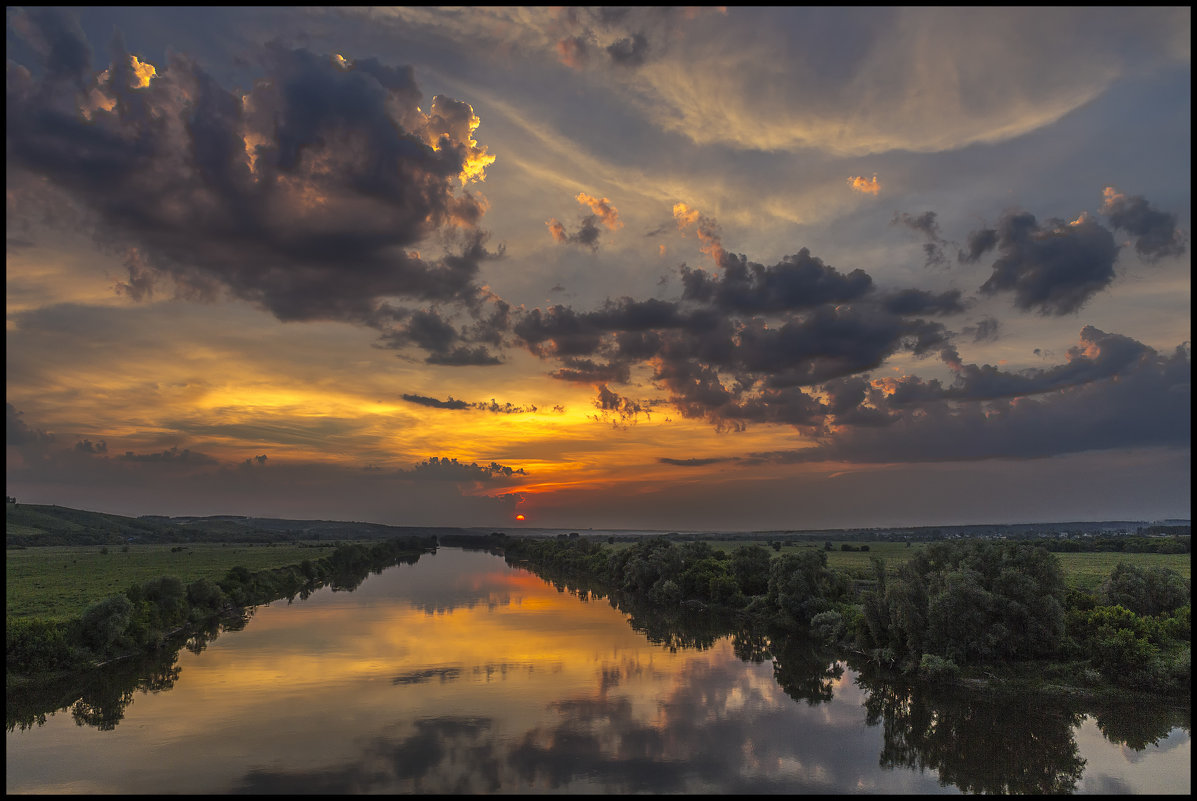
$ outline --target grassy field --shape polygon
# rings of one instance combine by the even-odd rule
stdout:
[[[1191,554],[1184,554],[1102,553],[1058,553],[1069,586],[1088,591],[1095,590],[1110,573],[1119,562],[1126,562],[1141,568],[1164,567],[1179,573],[1187,580],[1191,580]]]
[[[305,559],[316,559],[331,553],[328,549],[288,545],[205,544],[177,545],[131,545],[125,553],[120,546],[109,546],[105,555],[98,546],[64,546],[7,550],[6,555],[6,613],[9,618],[38,617],[49,619],[66,619],[79,616],[91,604],[122,591],[131,585],[164,575],[172,575],[187,583],[202,578],[221,579],[231,567],[240,565],[252,571],[301,563]]]

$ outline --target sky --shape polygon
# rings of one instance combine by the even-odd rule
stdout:
[[[130,515],[251,515],[420,525],[701,530],[768,530],[1190,517],[1191,229],[1191,10],[1187,8],[75,8],[7,8],[6,488],[16,499]]]

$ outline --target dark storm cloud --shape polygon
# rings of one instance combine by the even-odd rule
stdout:
[[[571,307],[555,305],[543,312],[538,307],[523,314],[513,327],[513,333],[523,341],[533,353],[542,356],[554,355],[564,357],[592,355],[601,345],[602,332],[587,316],[575,313]]]
[[[826,410],[818,401],[795,386],[765,387],[753,392],[751,388],[753,381],[747,379],[725,383],[713,367],[691,360],[662,358],[659,362],[653,378],[669,392],[669,401],[686,417],[711,420],[720,430],[742,430],[750,423],[777,423],[803,427],[821,424]]]
[[[956,384],[945,392],[945,397],[960,399],[985,399],[1031,395],[1101,380],[1125,373],[1144,361],[1155,357],[1155,350],[1127,336],[1104,332],[1092,326],[1085,326],[1080,333],[1081,345],[1069,348],[1066,363],[1047,369],[1028,369],[1016,374],[1004,371],[991,365],[958,365]]]
[[[84,74],[91,66],[92,52],[77,20],[60,14],[48,8],[37,8],[29,10],[20,9],[13,12],[9,18],[9,24],[43,60],[47,78],[50,82],[71,81],[82,87]]]
[[[609,45],[606,50],[613,63],[623,66],[633,67],[642,65],[646,60],[649,48],[647,39],[641,33],[636,33],[630,36],[624,37]]]
[[[208,455],[186,449],[179,450],[176,446],[169,449],[155,453],[137,454],[131,451],[127,451],[119,458],[125,461],[167,464],[212,465],[219,464],[216,459]]]
[[[622,383],[628,383],[630,376],[630,366],[625,363],[598,363],[590,359],[568,358],[562,361],[564,366],[550,374],[553,378],[576,383],[603,383],[607,382]]]
[[[53,442],[54,436],[39,429],[32,428],[22,420],[23,412],[18,411],[12,404],[6,402],[6,445],[21,447],[31,445],[41,445]]]
[[[834,420],[835,426],[884,426],[894,421],[897,417],[885,408],[885,400],[881,391],[864,376],[854,376],[829,382],[820,387],[826,396],[827,412]]]
[[[481,402],[474,404],[474,408],[492,413],[507,414],[516,414],[529,413],[537,411],[537,407],[533,405],[523,406],[517,406],[508,401],[500,405],[493,397],[489,403]]]
[[[948,259],[943,250],[942,246],[937,243],[924,243],[923,248],[926,266],[931,267],[943,267],[947,265]]]
[[[904,316],[921,315],[949,315],[963,312],[965,308],[961,300],[962,291],[953,289],[938,294],[925,290],[907,289],[886,294],[881,301],[884,308],[891,313]]]
[[[1025,212],[1011,212],[1004,215],[997,229],[998,258],[992,266],[993,274],[979,289],[986,294],[1008,291],[1014,292],[1014,303],[1017,308],[1049,315],[1062,315],[1077,311],[1095,294],[1110,284],[1114,278],[1114,262],[1119,252],[1111,232],[1085,216],[1071,224],[1054,219],[1041,226],[1033,215]]]
[[[1140,255],[1150,260],[1155,260],[1168,256],[1178,256],[1184,254],[1185,248],[1182,234],[1177,228],[1176,215],[1155,209],[1143,196],[1126,196],[1118,193],[1111,187],[1105,190],[1105,199],[1101,211],[1115,229],[1122,230],[1136,237],[1135,248]]]
[[[117,293],[126,295],[135,301],[147,300],[152,297],[156,283],[152,274],[137,251],[133,251],[126,257],[125,266],[128,276],[128,282],[117,282],[115,286]]]
[[[471,346],[460,345],[447,352],[430,354],[425,360],[427,364],[446,366],[492,366],[502,364],[502,359],[488,351],[484,346]]]
[[[563,63],[575,69],[583,69],[589,61],[589,53],[592,45],[585,36],[577,35],[564,38],[557,43],[558,56]]]
[[[990,317],[984,317],[974,326],[967,326],[962,329],[961,333],[967,336],[972,336],[974,342],[994,341],[998,339],[998,333],[1001,325],[997,319]]]
[[[824,306],[776,327],[768,327],[755,320],[745,323],[737,333],[736,346],[723,366],[742,369],[751,373],[766,376],[772,386],[808,385],[873,369],[895,352],[905,349],[920,355],[942,344],[948,335],[940,324],[917,319],[904,320],[871,306]]]
[[[582,218],[579,229],[573,233],[569,233],[561,222],[555,218],[550,219],[547,224],[551,235],[557,243],[576,245],[589,248],[593,251],[597,251],[599,243],[599,236],[602,230],[598,216],[591,214]]]
[[[891,226],[900,224],[922,234],[931,241],[941,241],[941,237],[936,212],[932,211],[927,211],[920,215],[913,215],[906,212],[896,212],[890,223]]]
[[[592,312],[576,312],[569,306],[555,305],[542,312],[539,308],[522,313],[511,330],[534,353],[541,356],[576,357],[592,356],[603,348],[605,335],[612,334],[615,342],[644,358],[652,355],[654,345],[653,332],[673,330],[699,331],[717,326],[719,315],[707,310],[683,310],[677,303],[655,299],[638,301],[625,297],[618,300],[609,300]]]
[[[710,254],[724,267],[720,277],[683,267],[684,295],[680,301],[612,299],[595,311],[581,312],[559,305],[520,313],[512,331],[536,356],[559,359],[563,367],[550,374],[563,380],[595,384],[628,383],[632,366],[648,362],[654,369],[652,379],[685,416],[708,419],[718,427],[741,429],[753,421],[818,427],[827,413],[819,401],[797,389],[873,369],[901,349],[923,357],[947,346],[952,335],[943,325],[911,315],[956,313],[964,309],[958,289],[938,294],[914,289],[881,295],[872,292],[872,279],[859,269],[845,276],[803,250],[769,268],[716,248]],[[885,418],[874,411],[854,414],[860,424],[880,424]],[[758,313],[782,317],[768,323]]]
[[[502,329],[507,323],[508,305],[502,301],[496,301],[497,308],[490,317],[484,317],[481,303],[472,310],[473,323],[471,327],[458,328],[442,315],[440,309],[433,308],[411,311],[387,307],[377,315],[379,320],[388,319],[402,322],[380,323],[376,327],[384,328],[379,347],[401,350],[413,344],[428,352],[425,360],[428,364],[452,366],[484,366],[501,364],[502,360],[491,352],[484,344],[469,344],[481,341],[494,345],[501,344]]]
[[[441,667],[411,671],[392,678],[392,683],[397,685],[426,684],[434,678],[438,678],[440,684],[460,678],[461,668]]]
[[[416,404],[437,408],[460,410],[472,408],[472,404],[465,401],[453,399],[451,395],[447,400],[443,401],[435,398],[416,394],[405,394],[402,395],[403,400]]]
[[[569,7],[558,16],[558,22],[568,34],[556,42],[556,53],[561,62],[575,69],[582,69],[592,64],[596,66],[610,65],[616,68],[636,68],[668,51],[671,40],[676,38],[685,23],[696,16],[701,10],[676,7],[599,7],[595,8]],[[608,59],[590,58],[592,52],[596,54],[606,53]]]
[[[958,252],[958,260],[964,263],[975,263],[986,253],[996,247],[999,240],[998,233],[995,229],[983,228],[969,234],[966,241],[966,247]]]
[[[682,267],[684,299],[709,303],[720,310],[755,313],[789,311],[815,307],[827,303],[841,303],[860,298],[872,289],[872,278],[859,268],[845,275],[810,254],[809,249],[803,248],[796,254],[784,257],[780,263],[768,267],[748,261],[744,255],[723,253],[720,262],[722,277],[715,277],[703,270]]]
[[[943,248],[949,244],[941,235],[937,219],[937,214],[933,211],[928,211],[916,216],[906,212],[896,212],[889,225],[902,225],[921,234],[928,240],[923,246],[927,266],[944,266],[948,263]]]
[[[408,340],[425,350],[434,353],[446,353],[459,337],[457,330],[432,309],[414,311],[409,318],[403,332]]]
[[[653,368],[651,379],[684,416],[710,420],[717,428],[742,429],[752,422],[781,423],[823,432],[856,427],[886,428],[922,405],[1038,395],[1113,376],[1133,361],[1137,343],[1092,329],[1083,333],[1081,349],[1070,353],[1068,364],[1050,370],[1009,373],[993,367],[964,364],[954,344],[957,334],[929,317],[963,313],[969,305],[957,289],[935,292],[913,288],[875,292],[871,277],[861,269],[842,273],[803,249],[769,267],[728,252],[719,241],[717,222],[679,203],[673,215],[681,228],[699,223],[703,249],[719,267],[718,274],[682,266],[683,296],[678,300],[610,300],[597,310],[582,313],[564,305],[519,312],[513,331],[518,339],[536,355],[561,362],[556,378],[595,384],[601,399],[610,382],[628,382],[632,368],[645,363]],[[969,238],[969,258],[979,258],[995,247],[1000,251],[985,292],[1013,291],[1017,305],[1057,314],[1075,310],[1111,280],[1118,249],[1110,232],[1083,215],[1071,225],[1052,219],[1041,226],[1032,215],[1010,211],[995,229],[976,232]],[[952,385],[918,379],[884,379],[885,391],[859,383],[893,355],[904,351],[921,358],[937,354],[957,373]],[[895,215],[894,221],[943,243],[934,212]],[[999,321],[987,316],[960,332],[974,342],[996,339]],[[825,401],[807,389],[821,386]]]
[[[989,366],[964,370],[955,386],[945,388],[935,381],[922,382],[916,377],[885,381],[891,394],[886,402],[896,419],[884,428],[851,427],[815,448],[750,456],[768,461],[842,461],[889,462],[949,461],[1000,458],[1041,458],[1058,454],[1118,448],[1152,447],[1189,448],[1191,421],[1191,353],[1186,343],[1167,355],[1128,338],[1087,327],[1081,337],[1087,346],[1072,349],[1070,362],[1048,370],[1027,372],[1020,375],[1004,374]]]
[[[1005,371],[993,365],[964,364],[955,348],[948,347],[941,351],[941,358],[956,374],[954,382],[945,388],[938,380],[923,381],[916,376],[879,379],[890,393],[887,402],[896,407],[934,400],[964,400],[971,401],[1033,396],[1117,376],[1154,357],[1155,351],[1139,342],[1123,335],[1108,333],[1087,325],[1080,333],[1081,345],[1067,349],[1067,363],[1046,369],[1033,368],[1015,372]]]
[[[478,224],[484,205],[460,185],[463,168],[485,156],[484,149],[470,143],[470,107],[449,98],[435,97],[426,115],[416,107],[422,98],[410,67],[392,67],[369,58],[354,62],[272,44],[260,56],[264,72],[245,97],[221,87],[196,62],[174,53],[147,83],[117,37],[108,69],[98,77],[90,71],[87,45],[76,26],[59,13],[38,11],[16,27],[43,58],[35,73],[11,62],[7,71],[8,169],[48,180],[95,215],[98,236],[107,242],[140,250],[146,262],[125,287],[130,294],[144,295],[149,273],[166,276],[185,291],[208,296],[221,290],[255,303],[283,320],[330,319],[377,325],[384,298],[475,304],[480,294],[474,283],[480,260],[489,257],[478,232],[462,236],[445,257],[428,261],[410,248],[435,233]],[[449,347],[437,353],[444,362],[481,362]],[[84,91],[62,91],[67,80]]]
[[[637,301],[627,296],[616,301],[607,300],[599,310],[585,316],[600,331],[637,333],[655,330],[679,329],[698,332],[715,324],[715,315],[705,310],[684,310],[676,303],[651,298],[643,301]]]
[[[835,415],[840,415],[859,406],[865,400],[870,384],[864,377],[855,377],[840,379],[826,383],[822,388],[827,396],[828,413]]]
[[[597,395],[593,405],[601,411],[599,418],[605,420],[611,415],[623,422],[635,421],[642,414],[650,418],[652,406],[659,405],[660,401],[636,401],[612,391],[604,384],[598,384],[597,389]]]
[[[493,398],[488,402],[468,402],[450,397],[443,401],[436,398],[414,394],[403,394],[402,399],[411,403],[436,408],[455,410],[479,410],[502,414],[517,414],[534,412],[538,409],[535,405],[524,406],[518,406],[508,402],[500,404]]]
[[[724,457],[692,458],[682,459],[667,457],[660,457],[657,462],[661,463],[684,467],[698,467],[712,464],[737,461],[739,457]]]
[[[516,469],[493,462],[488,465],[480,465],[475,462],[468,464],[459,461],[455,458],[431,457],[417,464],[410,470],[401,470],[396,472],[399,477],[421,480],[452,481],[456,482],[477,481],[492,481],[526,474],[522,468]]]
[[[46,480],[52,483],[82,479],[83,483],[110,483],[114,476],[160,471],[163,466],[208,468],[228,465],[207,454],[175,446],[158,452],[138,453],[127,451],[119,455],[110,455],[107,440],[78,439],[72,446],[55,446],[59,439],[53,434],[28,426],[11,404],[7,404],[6,446],[17,449],[24,461],[9,474],[13,481],[30,480]]]

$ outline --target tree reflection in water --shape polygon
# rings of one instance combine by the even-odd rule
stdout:
[[[9,731],[27,729],[44,724],[49,714],[68,709],[77,726],[91,726],[103,731],[113,730],[123,720],[126,708],[133,702],[136,693],[154,693],[171,689],[181,674],[177,662],[180,649],[184,647],[198,654],[221,632],[221,624],[214,622],[189,636],[179,636],[153,653],[114,662],[87,673],[68,675],[6,693],[6,724]],[[234,619],[228,622],[230,626],[243,627],[245,621]]]
[[[83,673],[64,674],[6,689],[6,726],[8,731],[21,730],[43,725],[49,715],[68,708],[77,725],[94,727],[102,731],[112,731],[124,717],[125,709],[133,702],[135,693],[154,693],[170,689],[179,678],[178,655],[182,647],[198,655],[223,631],[239,631],[246,627],[256,608],[252,606],[242,609],[236,614],[203,622],[196,631],[168,638],[156,651],[117,660]],[[356,590],[370,573],[370,567],[340,572],[325,582],[313,581],[285,600],[292,602],[296,596],[305,599],[317,588],[328,585],[333,592]],[[415,564],[417,556],[400,559],[398,563]]]
[[[512,770],[526,783],[561,787],[582,779],[633,792],[684,792],[692,769],[712,782],[739,769],[721,756],[723,745],[751,735],[737,728],[748,724],[734,716],[711,721],[698,714],[706,697],[696,688],[661,702],[668,731],[636,718],[627,699],[613,692],[624,676],[620,668],[607,666],[601,673],[599,698],[574,698],[555,702],[556,724],[533,727],[504,748],[493,736],[495,725],[489,718],[440,717],[414,720],[410,735],[397,741],[381,737],[363,754],[361,763],[299,773],[254,769],[243,777],[240,789],[252,792],[328,791],[351,792],[390,790],[400,786],[416,792],[435,786],[437,792],[494,792],[502,789],[501,774]],[[882,743],[878,761],[881,767],[934,771],[940,784],[976,793],[1074,793],[1086,767],[1074,735],[1086,711],[1095,715],[1098,729],[1111,741],[1139,751],[1165,738],[1176,724],[1190,729],[1186,711],[1148,706],[1085,705],[1064,699],[1022,698],[901,683],[848,660],[862,692],[867,726],[881,726]],[[811,707],[832,702],[846,672],[844,656],[796,633],[760,631],[730,617],[682,607],[663,609],[645,599],[555,577],[558,589],[588,603],[604,599],[626,616],[632,629],[670,650],[708,650],[726,637],[736,658],[751,664],[771,663],[773,678],[788,697]],[[107,731],[116,728],[136,694],[169,690],[179,678],[178,654],[181,647],[199,655],[222,630],[244,628],[253,610],[241,618],[212,625],[144,658],[113,663],[100,670],[7,695],[8,730],[44,724],[47,713],[67,708],[76,724]],[[427,668],[395,679],[397,685],[447,677],[443,671]],[[335,591],[353,591],[366,576],[341,575],[331,583]],[[701,692],[723,692],[731,681],[722,677]],[[698,744],[685,750],[686,761],[670,750],[682,742]],[[781,785],[756,789],[783,792]]]
[[[1107,740],[1139,752],[1164,740],[1176,726],[1182,728],[1187,732],[1191,732],[1191,706],[1180,708],[1159,708],[1147,705],[1126,703],[1098,705],[1092,712],[1097,727]]]
[[[1073,734],[1083,715],[1062,705],[1044,704],[1042,700],[1008,695],[998,697],[947,689],[907,686],[861,675],[856,681],[868,694],[865,704],[868,725],[882,724],[884,743],[879,762],[882,766],[936,770],[941,786],[953,785],[965,792],[993,794],[1073,792],[1085,768]]]

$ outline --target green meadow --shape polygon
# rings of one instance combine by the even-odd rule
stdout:
[[[175,576],[186,584],[201,578],[217,581],[232,567],[241,566],[253,571],[299,564],[305,559],[315,559],[328,554],[328,550],[291,544],[187,543],[119,546],[105,546],[106,554],[100,546],[53,546],[7,550],[6,555],[6,612],[8,618],[69,619],[79,617],[89,605],[125,590],[131,585],[166,575]]]

